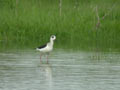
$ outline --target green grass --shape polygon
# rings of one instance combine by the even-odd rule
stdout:
[[[120,5],[119,7],[120,2],[119,0],[113,1],[115,0],[78,0],[78,4],[77,8],[74,8],[75,4],[74,0],[63,0],[62,7],[62,14],[60,17],[59,12],[59,2],[54,0],[19,0],[19,2],[17,6],[15,0],[5,0],[7,1],[2,0],[0,4],[0,39],[3,43],[7,43],[7,45],[11,45],[11,47],[14,45],[18,46],[37,47],[35,46],[41,45],[49,41],[49,38],[51,34],[55,34],[57,37],[56,43],[56,47],[76,48],[83,49],[90,49],[97,48],[110,50],[108,49],[115,49],[120,50],[120,14],[119,9],[120,11]],[[115,3],[115,5],[109,15],[105,17],[105,19],[101,21],[101,26],[97,31],[95,28],[96,22],[97,22],[95,9],[96,5],[98,6],[98,10],[100,17],[104,16],[104,14],[114,5]]]

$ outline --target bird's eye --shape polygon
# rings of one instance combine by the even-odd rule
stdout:
[[[54,38],[54,36],[51,37]]]

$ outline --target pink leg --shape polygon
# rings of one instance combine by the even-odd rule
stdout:
[[[48,54],[47,56],[47,64],[48,62]]]
[[[42,62],[42,55],[40,55],[40,62]]]
[[[49,53],[47,53],[47,63],[49,63],[48,59]]]

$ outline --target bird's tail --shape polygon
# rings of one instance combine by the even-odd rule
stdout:
[[[39,50],[39,48],[36,48],[36,50]]]

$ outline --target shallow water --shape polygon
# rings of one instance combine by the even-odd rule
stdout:
[[[112,52],[90,52],[78,51],[62,50],[58,49],[51,53],[51,54],[49,58],[49,64],[46,63],[46,56],[42,57],[43,62],[41,64],[40,61],[39,56],[39,52],[32,50],[24,50],[4,51],[0,52],[0,90],[119,90],[120,88],[120,53]]]

